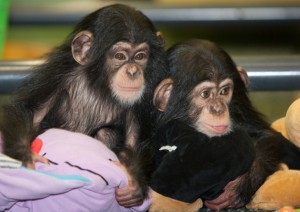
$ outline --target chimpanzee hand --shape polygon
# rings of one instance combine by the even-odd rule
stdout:
[[[128,172],[125,166],[123,166],[120,162],[114,161],[113,161],[115,164],[125,171],[128,177],[128,184],[126,187],[122,188],[116,188],[115,195],[116,195],[116,199],[120,205],[121,205],[127,208],[137,206],[142,204],[143,202],[143,197],[142,190],[135,181],[132,177]]]
[[[238,201],[237,200],[237,193],[235,192],[235,188],[238,184],[240,179],[239,177],[234,180],[230,181],[224,188],[224,190],[222,194],[215,199],[211,200],[208,200],[204,201],[204,205],[208,208],[214,210],[219,210],[227,208],[237,208],[242,207],[241,203]]]
[[[128,184],[126,187],[122,188],[116,188],[116,199],[120,205],[124,206],[124,207],[128,208],[140,205],[143,203],[143,196],[141,192],[141,189],[137,186],[136,182],[135,184],[132,180],[129,180]]]
[[[49,163],[48,159],[34,152],[32,152],[32,161],[24,165],[27,167],[33,169],[35,169],[35,164],[36,162],[40,162],[45,164],[49,164]]]
[[[114,163],[126,172],[128,179],[128,184],[126,187],[122,188],[116,188],[116,199],[121,206],[128,208],[133,207],[139,205],[141,205],[143,202],[143,198],[142,191],[134,180],[132,180],[132,178],[130,174],[128,172],[125,166],[123,166],[120,162],[116,161],[111,161]]]

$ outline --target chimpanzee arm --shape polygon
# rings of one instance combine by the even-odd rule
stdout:
[[[35,133],[32,124],[32,118],[33,120],[32,114],[27,113],[25,107],[21,106],[9,105],[11,106],[5,106],[3,111],[2,116],[0,123],[1,137],[2,135],[4,153],[13,158],[17,159],[21,161],[26,165],[32,164],[32,158],[30,148],[30,144],[34,137]]]
[[[138,146],[134,147],[126,147],[122,149],[118,156],[121,163],[126,169],[128,176],[129,181],[127,186],[124,188],[116,188],[116,198],[120,205],[127,207],[132,207],[141,204],[148,194],[149,177],[146,173],[147,165],[149,162],[149,158],[144,150],[142,146]]]
[[[125,169],[128,176],[128,185],[123,188],[116,188],[116,198],[119,204],[125,207],[132,207],[141,204],[148,194],[149,177],[148,177],[146,169],[148,163],[150,163],[150,157],[147,156],[149,152],[137,141],[138,137],[139,127],[137,120],[131,110],[126,112],[128,113],[124,113],[122,117],[122,121],[117,123],[122,125],[117,128],[119,132],[123,132],[123,139],[119,140],[117,146],[120,146],[116,150],[116,154],[117,154],[123,169]],[[125,132],[122,130],[122,126],[126,126]]]
[[[253,163],[248,171],[244,174],[235,180],[230,182],[225,186],[224,191],[220,196],[213,200],[203,202],[207,207],[214,210],[228,208],[236,208],[244,206],[250,201],[252,197],[259,188],[265,181],[267,177],[274,173],[279,167],[282,158],[283,148],[278,135],[265,132],[264,136],[260,135],[255,142],[255,158]]]

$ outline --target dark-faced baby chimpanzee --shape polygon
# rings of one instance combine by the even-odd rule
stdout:
[[[267,177],[278,170],[280,162],[286,162],[290,167],[299,168],[300,164],[300,151],[290,142],[285,140],[281,135],[274,132],[269,125],[253,107],[247,95],[247,89],[248,79],[245,70],[237,66],[226,52],[215,44],[209,41],[195,39],[176,44],[168,50],[168,58],[170,73],[170,78],[162,81],[158,87],[154,97],[154,103],[162,113],[158,121],[158,127],[151,142],[155,142],[155,148],[156,168],[152,177],[151,188],[159,193],[184,202],[192,202],[201,197],[206,205],[210,209],[235,208],[243,206],[249,202],[256,191],[263,184]]]
[[[165,53],[161,34],[157,32],[151,21],[141,12],[131,7],[119,4],[104,7],[88,15],[77,25],[64,44],[55,49],[46,57],[46,61],[34,69],[32,74],[16,93],[11,104],[4,107],[0,130],[2,135],[4,153],[16,159],[20,160],[26,165],[32,165],[32,155],[29,146],[36,136],[50,128],[59,128],[82,133],[98,138],[119,154],[121,163],[123,159],[136,180],[135,193],[138,197],[145,196],[147,189],[147,185],[142,185],[142,174],[138,174],[140,167],[135,167],[139,162],[135,163],[122,149],[126,146],[130,148],[134,146],[139,134],[139,120],[142,120],[139,107],[152,103],[152,95],[155,87],[165,76]]]

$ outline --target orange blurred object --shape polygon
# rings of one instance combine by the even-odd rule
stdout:
[[[277,211],[282,212],[292,212],[296,211],[293,207],[289,206],[286,206],[281,208]]]
[[[4,59],[35,59],[40,58],[46,53],[50,51],[50,47],[46,45],[37,43],[30,42],[14,41],[6,41],[4,45],[3,58]]]

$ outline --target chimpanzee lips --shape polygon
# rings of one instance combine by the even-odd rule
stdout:
[[[118,100],[123,104],[127,105],[131,105],[138,101],[141,97],[144,91],[144,86],[139,84],[134,84],[136,85],[130,84],[124,84],[122,85],[117,85],[115,90],[113,90],[114,93]]]
[[[119,89],[125,92],[134,92],[139,91],[141,87],[139,86],[119,86]]]
[[[215,135],[221,135],[225,134],[228,130],[229,129],[229,125],[225,124],[224,125],[220,124],[222,125],[217,125],[205,124],[206,129],[209,131],[208,134]]]
[[[228,127],[228,125],[221,125],[219,126],[211,126],[211,127],[215,133],[219,134],[223,134],[227,131]]]
[[[117,85],[118,89],[119,90],[123,92],[136,92],[142,89],[142,85],[144,84],[141,83],[121,83]]]

